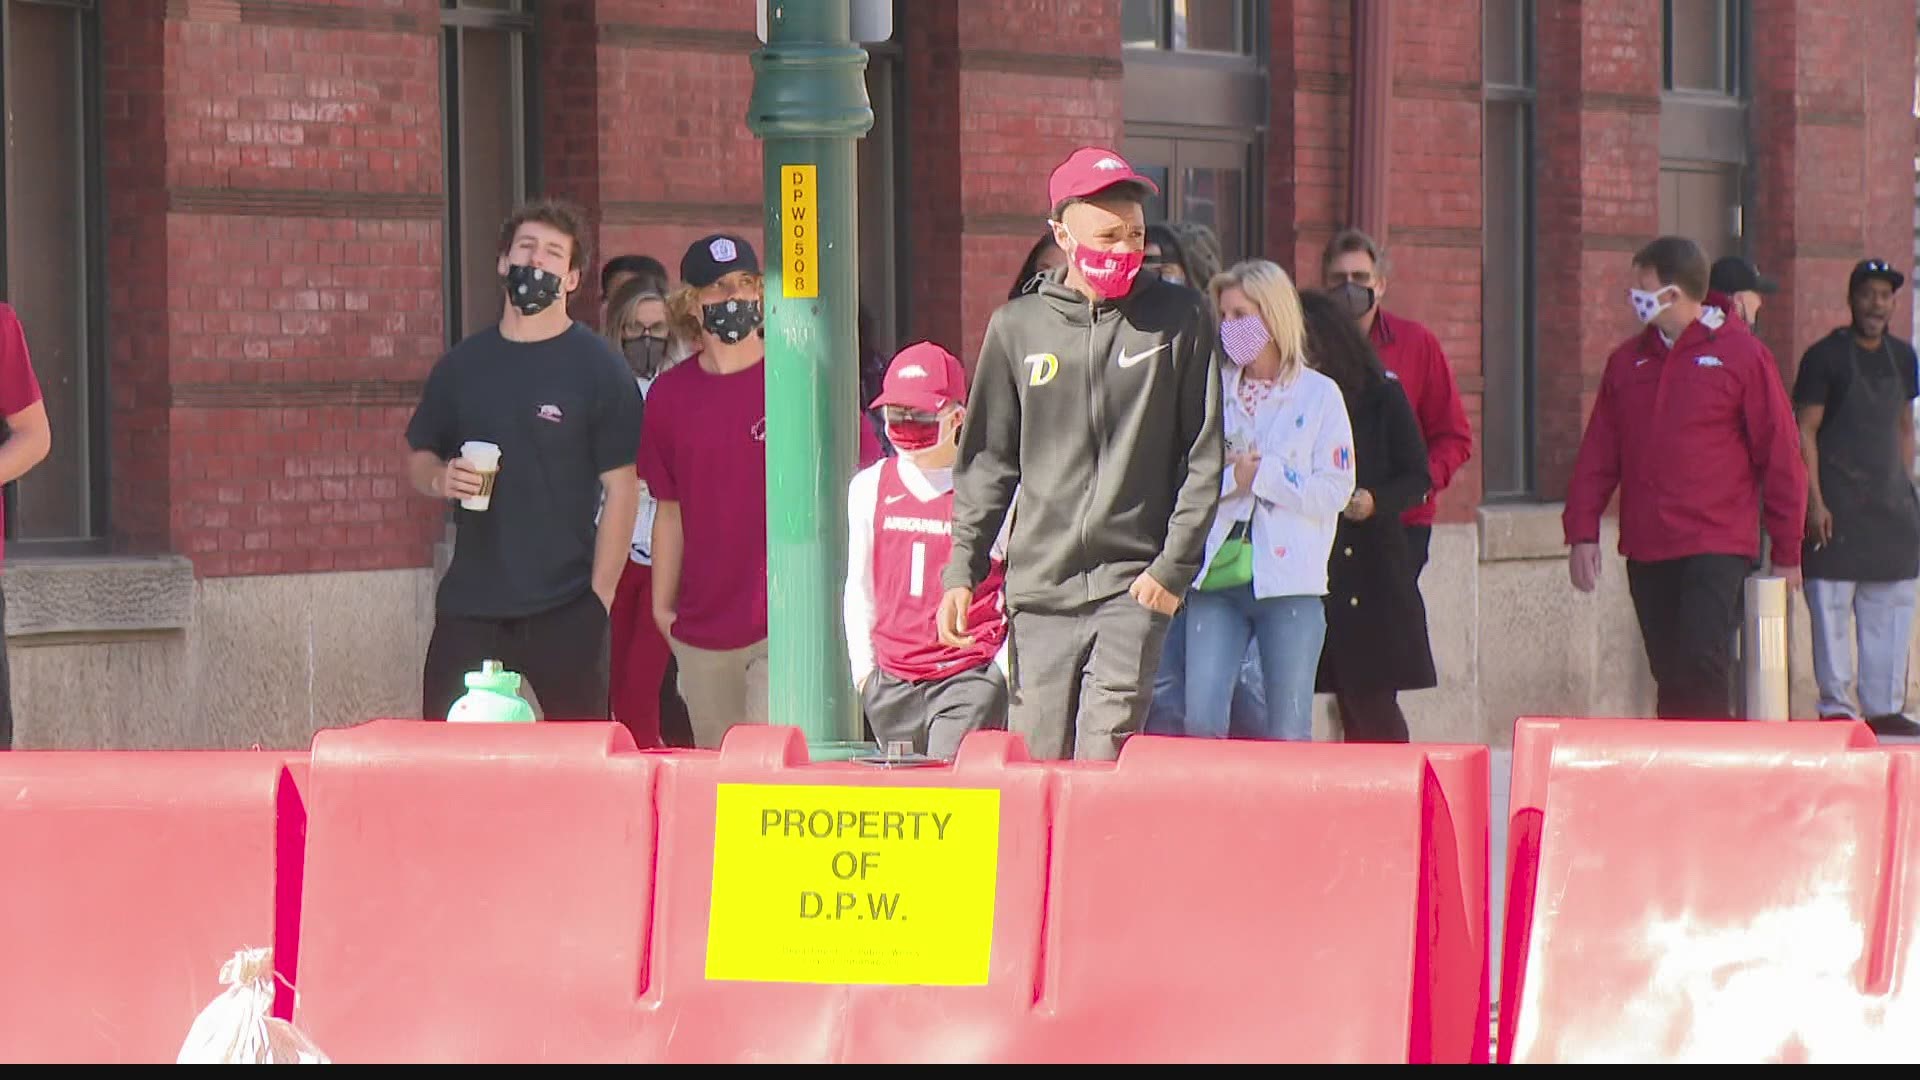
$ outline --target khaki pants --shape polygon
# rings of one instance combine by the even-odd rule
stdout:
[[[769,704],[767,676],[768,645],[765,640],[744,648],[732,650],[706,650],[674,640],[670,643],[678,665],[678,687],[688,712],[696,747],[717,750],[727,730],[736,723],[766,724],[768,720]]]

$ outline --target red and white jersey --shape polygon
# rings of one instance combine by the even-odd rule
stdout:
[[[856,681],[876,666],[901,680],[916,682],[942,678],[992,662],[1002,650],[1008,632],[1004,603],[1004,543],[997,544],[988,578],[976,589],[967,624],[975,644],[958,650],[939,643],[934,621],[942,594],[941,575],[950,557],[953,495],[950,470],[922,471],[902,455],[879,462],[859,474],[850,486],[850,553],[846,611],[849,646]]]

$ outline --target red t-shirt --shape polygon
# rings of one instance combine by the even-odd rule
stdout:
[[[33,370],[23,328],[11,306],[0,302],[0,417],[15,415],[42,400],[42,393]],[[0,536],[4,535],[4,506],[0,503]]]
[[[951,488],[927,501],[921,501],[901,478],[897,457],[880,468],[873,516],[872,569],[874,608],[872,639],[876,666],[894,676],[912,682],[940,679],[992,662],[1008,634],[1004,606],[1004,565],[993,560],[988,577],[976,588],[967,623],[975,644],[958,649],[941,644],[934,629],[936,612],[944,590],[939,582],[952,550],[951,525],[954,494]]]
[[[765,639],[768,633],[765,420],[765,363],[726,376],[708,372],[696,354],[660,375],[648,393],[638,460],[639,472],[656,500],[679,502],[683,535],[682,564],[672,637],[686,645],[715,651],[743,648]]]

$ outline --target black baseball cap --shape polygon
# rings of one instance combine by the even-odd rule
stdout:
[[[742,271],[752,274],[759,274],[761,269],[753,247],[742,238],[728,234],[713,234],[699,240],[689,247],[680,263],[680,278],[684,284],[697,288],[713,284],[727,274]]]
[[[1855,292],[1863,281],[1873,279],[1885,280],[1895,290],[1901,289],[1906,279],[1904,275],[1883,259],[1867,259],[1857,263],[1850,274],[1849,283],[1849,293]]]
[[[1777,289],[1777,282],[1760,274],[1752,262],[1739,256],[1726,256],[1715,261],[1711,270],[1709,289],[1731,295],[1738,292],[1749,291],[1764,294],[1773,294]]]

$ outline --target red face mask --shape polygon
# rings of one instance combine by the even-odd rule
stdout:
[[[898,450],[909,453],[925,450],[937,445],[940,440],[940,421],[898,420],[887,422],[886,429],[889,439]]]
[[[1101,298],[1110,300],[1127,294],[1144,263],[1145,258],[1144,249],[1124,253],[1111,251],[1092,251],[1069,233],[1075,244],[1071,259],[1090,286]]]

